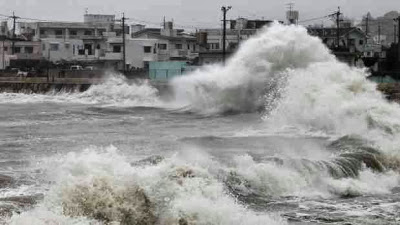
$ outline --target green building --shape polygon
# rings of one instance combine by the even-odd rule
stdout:
[[[188,66],[186,61],[167,61],[165,62],[150,62],[149,65],[149,76],[151,80],[158,81],[166,81],[170,80],[175,77],[184,75],[196,69],[196,67]]]

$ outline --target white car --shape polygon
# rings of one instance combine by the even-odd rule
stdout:
[[[71,65],[70,70],[83,70],[83,67],[78,65],[73,65],[75,66],[72,66]]]
[[[17,75],[17,77],[28,77],[29,72],[18,70]]]

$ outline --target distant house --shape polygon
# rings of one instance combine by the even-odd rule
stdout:
[[[15,67],[18,65],[24,65],[24,67],[35,67],[35,64],[39,62],[42,59],[41,44],[40,42],[36,41],[16,40],[14,43],[14,55],[12,51],[13,42],[9,39],[4,39],[0,43],[1,44],[0,53],[0,69],[5,69],[10,66]]]
[[[343,28],[338,29],[340,33],[339,36],[339,47],[337,44],[337,28],[313,27],[308,27],[308,31],[311,35],[320,37],[324,44],[326,44],[330,49],[341,48],[346,49],[350,52],[363,52],[366,42],[367,37],[365,33],[360,29],[355,27]]]
[[[149,69],[149,62],[176,61],[184,61],[193,62],[198,56],[197,52],[198,48],[196,37],[192,35],[184,33],[184,30],[174,29],[172,22],[166,22],[163,29],[146,28],[141,25],[136,25],[132,26],[132,32],[131,37],[127,42],[126,46],[127,50],[127,64],[135,68],[144,68]]]
[[[365,55],[371,54],[374,50],[373,46],[367,42],[368,38],[366,34],[360,29],[355,27],[343,27],[339,29],[339,44],[337,41],[337,34],[338,30],[337,28],[315,27],[307,27],[308,31],[310,35],[316,36],[320,38],[327,47],[331,49],[338,59],[347,63],[351,65],[356,65],[359,58]]]

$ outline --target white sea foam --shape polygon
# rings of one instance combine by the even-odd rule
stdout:
[[[337,179],[331,177],[329,173],[322,168],[317,166],[319,164],[304,164],[294,161],[290,164],[279,164],[275,162],[256,162],[248,155],[234,157],[234,167],[229,168],[232,176],[236,179],[232,186],[241,193],[246,195],[253,194],[269,197],[289,196],[310,197],[319,197],[328,198],[336,196],[354,196],[380,194],[390,194],[392,189],[400,185],[400,175],[396,172],[390,171],[383,173],[377,173],[365,168],[361,171],[359,177],[355,178],[346,177]],[[240,182],[236,181],[240,178]]]
[[[225,67],[221,65],[215,65],[206,67],[187,76],[176,78],[172,83],[176,96],[177,102],[187,107],[191,110],[203,114],[214,114],[223,113],[228,111],[245,112],[251,112],[262,107],[268,107],[272,109],[280,93],[280,89],[284,86],[286,78],[287,71],[292,68],[305,68],[311,64],[318,62],[334,61],[334,57],[329,52],[318,38],[310,37],[304,28],[292,26],[284,26],[276,24],[269,28],[266,28],[254,37],[243,43],[237,53],[230,59]]]
[[[103,83],[93,85],[86,91],[82,93],[76,92],[52,92],[45,94],[35,94],[13,93],[0,93],[0,104],[18,104],[41,103],[53,103],[88,104],[94,104],[106,106],[126,107],[145,106],[152,107],[161,105],[161,102],[158,97],[158,91],[146,81],[140,81],[130,82],[120,74],[108,74]]]
[[[333,136],[356,135],[377,142],[377,147],[388,153],[400,155],[399,149],[395,147],[400,145],[400,108],[397,104],[386,101],[383,95],[376,89],[376,85],[365,78],[369,75],[364,69],[353,68],[336,60],[320,39],[310,36],[305,28],[298,26],[285,26],[276,23],[242,44],[237,53],[228,61],[226,66],[214,65],[206,67],[187,76],[179,77],[171,82],[175,90],[176,100],[184,109],[188,109],[197,113],[210,115],[228,112],[253,112],[260,108],[266,109],[266,125],[265,129],[268,133],[290,127],[295,131]]]
[[[10,224],[90,224],[94,217],[99,222],[120,222],[124,224],[140,224],[132,221],[138,221],[139,217],[156,218],[158,224],[179,224],[185,222],[198,225],[215,224],[225,225],[236,224],[287,224],[283,220],[274,215],[253,212],[240,205],[236,200],[227,193],[222,182],[216,176],[215,163],[210,157],[201,153],[195,154],[196,158],[183,154],[179,154],[167,159],[156,165],[132,166],[125,157],[118,154],[115,148],[111,147],[105,150],[95,149],[87,150],[80,154],[72,153],[63,158],[50,158],[46,164],[48,177],[55,184],[46,195],[44,202],[31,211],[16,215],[10,220]],[[138,200],[144,193],[150,202],[147,206],[138,204]],[[131,215],[131,222],[127,223],[127,215]],[[84,211],[86,215],[79,213]]]
[[[335,179],[319,167],[282,164],[275,162],[258,162],[249,156],[237,156],[231,165],[224,165],[201,153],[195,152],[189,156],[179,154],[169,158],[156,165],[133,166],[113,149],[102,153],[95,149],[79,154],[70,154],[59,160],[53,157],[47,165],[49,180],[55,183],[45,198],[44,202],[33,210],[13,217],[10,224],[49,224],[89,224],[91,220],[78,212],[70,212],[70,208],[82,209],[86,216],[121,221],[127,211],[134,210],[137,216],[145,215],[156,218],[159,224],[177,224],[181,221],[190,224],[286,224],[280,219],[264,213],[256,213],[239,204],[226,190],[223,178],[235,175],[235,188],[245,193],[255,193],[271,197],[290,196],[315,196],[324,197],[371,194],[386,194],[399,184],[400,176],[394,172],[375,173],[363,167],[358,177]],[[225,67],[218,65],[206,67],[188,76],[175,79],[172,83],[176,94],[176,104],[197,113],[210,115],[233,111],[240,112],[253,111],[267,106],[266,124],[265,129],[271,132],[292,126],[294,131],[308,131],[332,136],[355,135],[374,141],[377,148],[389,155],[399,155],[400,125],[400,107],[387,102],[372,83],[365,79],[367,74],[361,69],[352,68],[336,61],[319,39],[309,36],[305,28],[275,24],[242,45],[238,52]],[[146,87],[138,93],[128,83],[111,79],[110,83],[93,87],[85,93],[62,96],[72,102],[111,105],[132,105],[154,102],[155,91]],[[152,204],[137,204],[133,201],[118,201],[121,197],[132,193],[142,202],[144,193]],[[82,190],[88,195],[79,197]]]

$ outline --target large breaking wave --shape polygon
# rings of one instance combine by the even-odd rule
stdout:
[[[326,134],[330,138],[337,139],[324,148],[315,151],[327,151],[331,149],[330,156],[320,160],[313,160],[296,157],[296,146],[292,147],[290,157],[280,155],[258,159],[245,154],[234,157],[228,165],[196,151],[188,155],[178,155],[164,159],[154,158],[132,164],[113,149],[103,152],[96,150],[88,150],[80,154],[69,154],[62,160],[51,158],[48,163],[48,172],[52,186],[43,203],[31,211],[15,216],[10,220],[10,224],[96,224],[117,222],[123,224],[186,224],[191,225],[222,224],[286,224],[279,217],[266,213],[255,212],[245,207],[253,201],[284,196],[311,197],[352,196],[367,194],[387,194],[400,183],[399,167],[400,107],[387,102],[372,83],[366,80],[365,70],[350,67],[337,61],[319,39],[309,36],[305,28],[275,24],[244,43],[226,66],[216,65],[206,67],[187,76],[175,79],[171,83],[174,89],[175,101],[169,104],[198,114],[215,115],[231,112],[252,112],[262,109],[265,113],[265,125],[263,129],[273,132],[286,127],[299,132],[308,131]],[[90,103],[130,105],[123,101],[143,98],[145,102],[158,101],[155,90],[146,86],[138,93],[118,79],[96,87],[84,93],[73,95],[73,99]],[[110,90],[113,86],[122,87],[118,90]]]
[[[177,101],[182,104],[183,108],[201,114],[212,115],[230,112],[253,112],[260,108],[264,110],[265,130],[274,131],[284,128],[296,129],[302,132],[306,131],[338,137],[349,136],[356,136],[371,142],[373,147],[388,154],[392,154],[399,158],[400,122],[400,108],[397,104],[388,102],[380,91],[376,90],[376,85],[365,78],[369,75],[365,69],[355,68],[338,61],[318,38],[310,36],[304,27],[296,26],[284,26],[277,23],[265,29],[256,36],[243,43],[237,53],[228,61],[226,66],[218,65],[210,66],[184,77],[180,77],[172,81]]]
[[[47,174],[48,181],[56,184],[46,196],[43,202],[33,210],[13,217],[8,223],[13,224],[116,224],[137,225],[156,224],[170,225],[191,224],[195,225],[218,224],[222,225],[287,224],[282,220],[278,216],[252,212],[241,205],[225,190],[222,182],[217,179],[218,168],[211,158],[203,154],[189,155],[177,155],[167,159],[151,159],[130,163],[127,158],[117,153],[113,146],[105,150],[97,149],[89,149],[80,154],[70,154],[63,158],[50,158],[43,168]]]
[[[325,62],[336,63],[335,58],[329,52],[318,38],[310,37],[304,28],[291,26],[276,25],[266,28],[255,37],[243,43],[237,53],[228,61],[226,66],[216,65],[206,67],[189,75],[175,79],[172,83],[176,96],[178,102],[195,112],[203,114],[215,114],[233,111],[234,112],[252,112],[264,107],[273,105],[279,96],[282,89],[286,84],[286,80],[291,78],[287,76],[291,70],[305,69],[314,64],[320,62]]]

